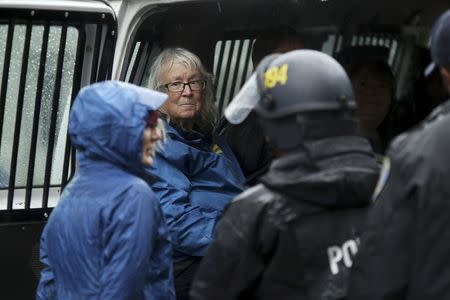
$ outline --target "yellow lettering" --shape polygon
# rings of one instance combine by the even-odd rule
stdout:
[[[284,64],[280,67],[273,67],[267,70],[264,74],[264,86],[267,88],[271,88],[275,87],[278,83],[281,85],[285,85],[287,81],[288,77],[287,75],[288,71],[288,64]]]

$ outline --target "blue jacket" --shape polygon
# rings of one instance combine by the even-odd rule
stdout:
[[[226,205],[238,194],[243,191],[243,186],[245,179],[235,157],[223,139],[219,138],[213,146],[211,140],[195,131],[188,132],[166,125],[168,140],[164,145],[163,151],[158,152],[150,170],[152,174],[151,181],[152,188],[160,199],[173,244],[174,252],[174,262],[180,262],[191,256],[202,256],[206,254],[207,247],[212,240],[214,228]]]
[[[175,299],[173,284],[171,249],[166,225],[157,198],[143,178],[145,173],[141,163],[142,151],[142,138],[148,112],[158,108],[166,98],[162,94],[136,87],[132,85],[110,81],[93,85],[82,90],[77,97],[70,115],[69,130],[72,142],[77,149],[78,170],[74,178],[65,189],[57,206],[53,211],[41,237],[41,260],[44,266],[37,292],[37,299],[131,299]]]

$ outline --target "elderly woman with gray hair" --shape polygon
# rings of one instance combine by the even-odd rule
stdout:
[[[155,60],[150,71],[149,87],[167,93],[169,97],[160,110],[166,125],[168,139],[164,146],[164,151],[157,152],[154,162],[149,171],[152,175],[151,187],[159,197],[168,226],[174,250],[174,270],[177,299],[186,299],[191,281],[200,259],[206,254],[206,250],[212,239],[215,226],[227,203],[243,190],[244,177],[236,159],[225,141],[215,135],[216,113],[214,103],[214,94],[211,75],[206,71],[198,56],[183,48],[170,48],[163,51]]]

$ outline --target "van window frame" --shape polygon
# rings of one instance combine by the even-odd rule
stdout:
[[[87,84],[111,78],[112,70],[112,63],[116,41],[117,21],[113,9],[110,14],[105,11],[79,11],[55,10],[32,8],[13,8],[0,6],[0,24],[8,26],[4,57],[0,58],[0,73],[2,77],[0,83],[0,142],[0,147],[6,147],[5,141],[2,137],[5,127],[14,128],[14,135],[11,164],[7,171],[7,186],[0,187],[0,223],[16,222],[45,220],[59,199],[60,194],[75,172],[76,166],[75,151],[70,142],[67,132],[67,122],[64,128],[56,129],[56,120],[62,112],[60,95],[64,82],[62,82],[67,34],[68,28],[74,28],[78,31],[75,57],[70,89],[67,114],[78,91]],[[25,185],[16,185],[16,175],[21,123],[25,117],[23,113],[25,87],[29,71],[23,74],[24,70],[29,70],[28,59],[30,49],[29,45],[31,33],[35,26],[43,26],[42,44],[43,48],[40,53],[38,76],[35,93],[33,117],[33,124],[31,144],[36,143],[41,109],[42,91],[44,87],[44,76],[49,47],[48,32],[53,28],[60,28],[61,32],[59,36],[57,66],[54,83],[50,88],[53,89],[50,113],[50,123],[48,131],[49,144],[47,151],[43,184],[35,184],[33,179],[36,157],[32,157],[33,145],[30,146],[30,156],[27,166],[27,177]],[[24,46],[20,63],[21,67],[20,73],[19,92],[14,102],[16,113],[13,124],[4,124],[8,85],[8,80],[10,75],[11,55],[13,39],[12,35],[17,25],[26,27]],[[63,174],[58,182],[51,182],[52,170],[52,164],[59,159],[63,160]],[[64,150],[59,157],[54,157],[57,131],[63,133],[65,141]]]

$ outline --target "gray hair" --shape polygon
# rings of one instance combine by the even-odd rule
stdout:
[[[214,102],[213,76],[207,72],[198,56],[191,52],[183,48],[167,48],[160,53],[155,59],[151,67],[149,78],[148,87],[155,90],[161,90],[161,84],[160,79],[164,71],[168,69],[175,63],[181,63],[193,70],[198,70],[203,78],[206,82],[206,88],[202,91],[203,95],[201,110],[198,117],[194,122],[195,127],[196,125],[198,131],[205,135],[212,136],[215,132],[217,113]]]

